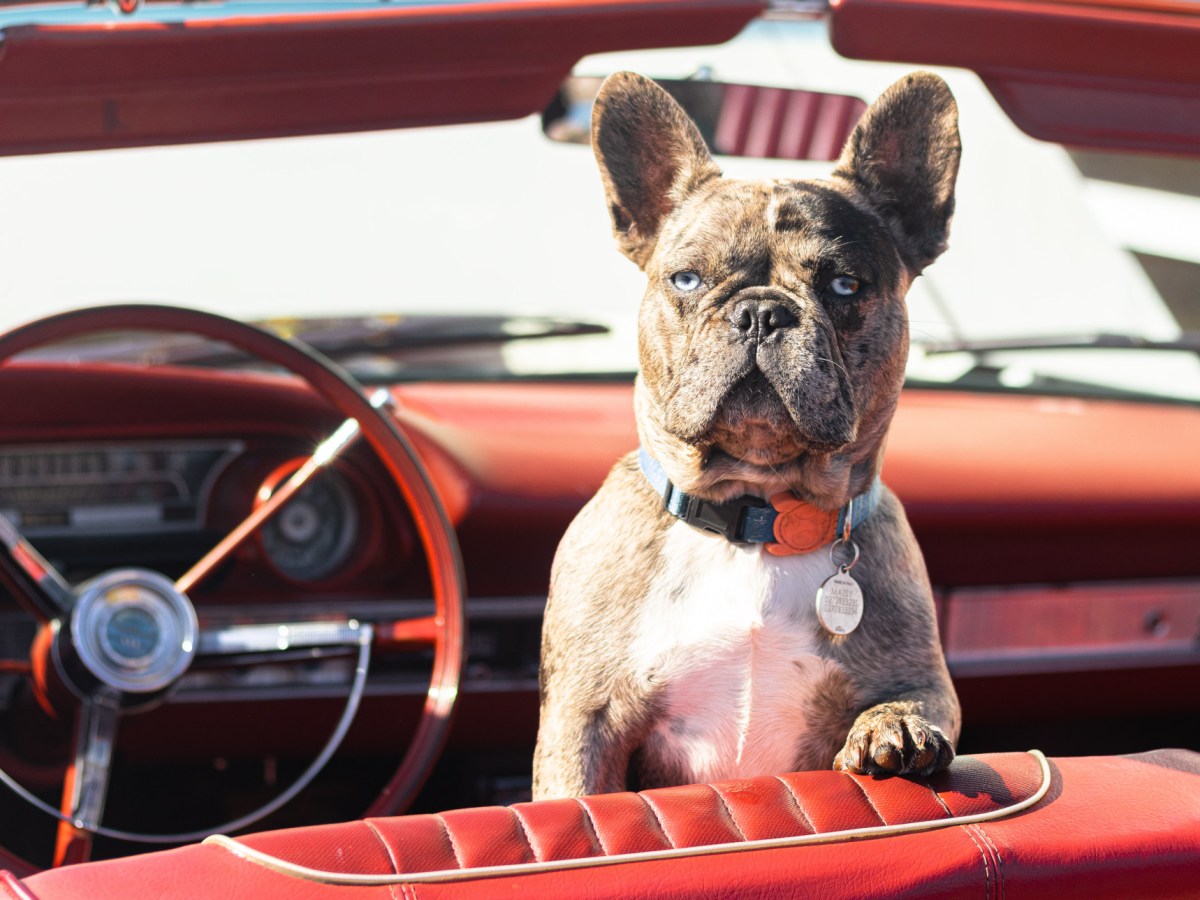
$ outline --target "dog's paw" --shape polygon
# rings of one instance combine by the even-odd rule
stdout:
[[[854,724],[841,751],[834,758],[833,769],[857,774],[890,775],[911,774],[925,776],[945,769],[955,757],[954,749],[951,742],[941,730],[920,716],[902,714],[886,708],[864,712]]]

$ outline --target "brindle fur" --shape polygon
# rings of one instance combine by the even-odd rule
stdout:
[[[640,372],[634,392],[640,440],[680,489],[712,500],[789,491],[823,509],[836,509],[869,487],[881,464],[884,442],[900,391],[909,342],[904,297],[912,280],[946,248],[959,155],[956,106],[941,78],[918,72],[895,84],[867,111],[828,181],[741,181],[722,178],[693,124],[669,96],[641,76],[619,72],[603,85],[594,111],[593,140],[618,245],[649,277],[639,319]],[[630,457],[623,459],[568,530],[555,560],[542,647],[542,718],[534,764],[535,797],[567,796],[675,783],[686,778],[656,754],[650,728],[663,713],[663,685],[635,675],[626,660],[642,601],[663,565],[661,551],[665,531],[675,523]],[[931,591],[922,559],[899,502],[885,488],[879,507],[853,536],[863,554],[853,573],[867,599],[861,625],[850,636],[832,637],[813,622],[813,643],[831,665],[795,753],[795,768],[829,767],[871,773],[932,772],[949,764],[959,729],[959,707],[940,650]],[[829,282],[842,273],[857,277],[863,286],[853,298],[836,295]],[[702,287],[687,293],[672,286],[673,273],[698,272]]]

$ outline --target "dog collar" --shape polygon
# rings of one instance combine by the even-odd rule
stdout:
[[[808,553],[833,542],[844,528],[847,510],[852,505],[852,528],[861,526],[877,506],[882,485],[877,475],[868,490],[837,511],[822,510],[797,498],[789,491],[774,495],[769,503],[757,497],[747,496],[720,503],[702,499],[677,490],[660,464],[643,449],[638,449],[638,463],[649,484],[662,496],[665,509],[676,517],[699,529],[720,535],[735,543],[763,543],[770,554],[782,556]]]

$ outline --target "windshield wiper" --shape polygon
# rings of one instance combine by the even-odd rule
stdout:
[[[924,355],[958,353],[979,354],[993,352],[1093,349],[1136,349],[1140,350],[1200,352],[1200,332],[1185,332],[1176,338],[1168,340],[1152,339],[1136,335],[1105,333],[1086,335],[1075,335],[974,340],[933,341],[919,344]]]

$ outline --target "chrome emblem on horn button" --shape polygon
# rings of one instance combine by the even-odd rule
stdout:
[[[144,609],[134,606],[127,606],[116,611],[109,620],[105,629],[104,638],[106,648],[122,662],[128,665],[135,665],[152,658],[159,641],[161,632],[153,616]]]

